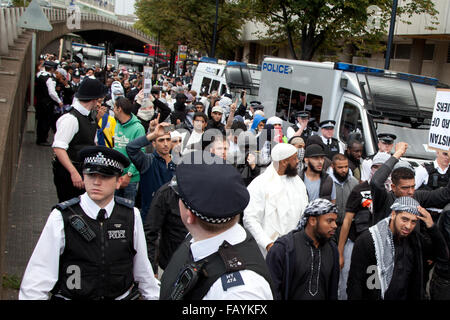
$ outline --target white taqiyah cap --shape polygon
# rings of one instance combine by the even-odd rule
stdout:
[[[295,154],[297,154],[298,151],[296,147],[290,144],[284,143],[278,143],[278,144],[274,146],[271,152],[271,156],[273,161],[280,161],[286,159]]]

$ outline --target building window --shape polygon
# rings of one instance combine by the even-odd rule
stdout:
[[[395,47],[395,59],[410,59],[411,53],[411,44],[396,44]]]
[[[434,56],[435,45],[433,44],[425,44],[424,49],[423,60],[433,60]]]

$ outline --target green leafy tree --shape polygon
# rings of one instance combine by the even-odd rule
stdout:
[[[212,53],[213,34],[216,6],[216,0],[138,0],[135,5],[136,9],[136,14],[139,18],[136,27],[156,37],[159,36],[162,45],[169,50],[177,50],[178,44],[188,45],[190,49],[194,49],[209,55]],[[249,11],[242,2],[234,1],[220,0],[219,5],[218,24],[216,38],[216,52],[219,57],[226,58],[233,54],[235,46],[239,44],[240,29],[246,18]]]
[[[295,59],[312,60],[313,56],[321,49],[333,47],[337,49],[345,43],[351,43],[361,50],[369,48],[373,49],[377,47],[386,34],[389,24],[392,6],[392,0],[242,0],[252,8],[255,20],[264,23],[267,27],[267,31],[258,33],[261,37],[273,39],[273,43],[282,44],[287,43],[291,53]],[[426,14],[431,16],[431,28],[438,23],[436,16],[437,12],[432,0],[414,0],[412,1],[399,1],[397,12],[397,17],[400,21],[408,23],[408,19],[415,14]],[[379,11],[370,10],[370,6],[377,6]],[[377,24],[371,23],[375,17]]]

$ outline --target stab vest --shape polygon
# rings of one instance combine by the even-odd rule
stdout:
[[[116,197],[114,208],[110,217],[103,222],[92,219],[84,213],[79,203],[80,199],[76,198],[60,203],[55,207],[61,212],[64,224],[65,242],[64,252],[60,257],[58,281],[52,291],[53,294],[59,294],[72,300],[81,299],[97,300],[104,299],[113,299],[123,294],[130,289],[133,283],[133,258],[136,252],[134,248],[134,206],[122,198]],[[70,223],[69,218],[74,215],[80,215],[96,236],[91,241],[87,241]]]
[[[448,168],[446,173],[444,174],[439,173],[438,169],[434,167],[434,162],[429,162],[431,163],[424,164],[424,166],[427,171],[429,176],[427,186],[426,184],[427,189],[433,190],[437,189],[441,187],[446,187],[449,181],[450,175],[450,171]]]
[[[270,275],[264,259],[254,238],[246,230],[247,236],[244,241],[233,246],[225,241],[219,249],[219,251],[197,262],[197,265],[204,263],[198,280],[194,287],[184,296],[184,300],[200,300],[206,295],[213,284],[218,279],[223,275],[240,270],[251,270],[262,276],[271,285],[272,293],[274,292]],[[190,250],[190,243],[191,237],[189,236],[182,243],[172,257],[162,276],[161,283],[160,300],[170,300],[170,295],[180,272],[186,266],[194,262]],[[237,261],[241,262],[240,267],[236,267]]]
[[[335,138],[331,138],[331,142],[329,146],[328,145],[324,143],[324,151],[328,159],[332,160],[332,159],[334,155],[339,153],[339,143],[337,139]]]
[[[52,75],[48,73],[44,74],[41,74],[38,78],[37,76],[35,87],[37,103],[38,106],[46,106],[53,102],[48,92],[48,88],[46,84],[47,80],[52,77]]]
[[[89,116],[84,116],[77,110],[74,107],[69,113],[76,117],[78,121],[79,126],[79,130],[74,136],[69,145],[67,152],[70,159],[74,162],[80,162],[78,155],[78,152],[85,147],[95,145],[94,139],[96,134],[97,126],[96,122],[92,120]]]

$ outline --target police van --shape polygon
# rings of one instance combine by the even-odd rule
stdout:
[[[195,72],[191,89],[197,91],[198,93],[203,92],[211,93],[217,90],[219,97],[226,93],[236,94],[241,92],[242,88],[247,91],[247,101],[249,101],[257,99],[258,95],[260,76],[260,66],[240,62],[219,60],[212,58],[202,57]]]
[[[224,61],[220,63],[217,59],[203,57],[200,61],[195,71],[195,72],[191,88],[191,90],[195,90],[197,93],[204,92],[209,94],[214,91],[218,92],[219,96],[229,92],[227,87],[224,73],[226,65]]]
[[[428,149],[428,136],[437,86],[447,86],[439,83],[438,79],[339,62],[314,62],[267,57],[263,61],[261,71],[261,80],[259,92],[259,98],[264,107],[265,117],[278,116],[285,121],[284,126],[290,126],[295,120],[295,112],[302,110],[309,110],[317,123],[326,120],[336,120],[335,137],[345,145],[351,132],[360,132],[365,145],[365,157],[377,153],[377,133],[391,133],[397,136],[396,142],[402,141],[409,143],[405,157],[420,163],[426,160],[432,160],[436,157],[434,151]]]

